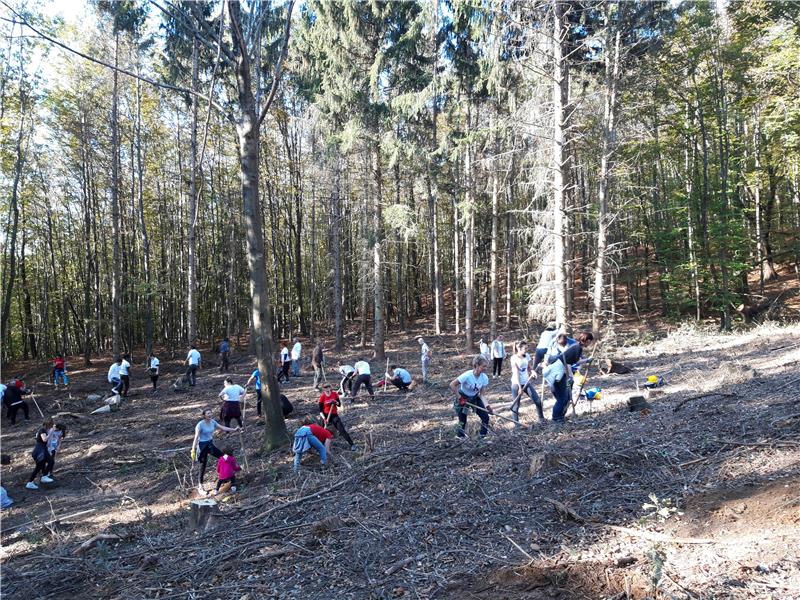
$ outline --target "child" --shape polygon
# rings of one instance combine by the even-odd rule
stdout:
[[[212,419],[212,411],[209,409],[204,409],[202,413],[203,419],[198,422],[195,428],[195,435],[192,444],[191,457],[193,462],[196,461],[201,463],[198,491],[201,496],[205,496],[206,492],[203,486],[203,481],[207,465],[208,453],[219,459],[224,454],[213,444],[213,434],[218,429],[227,432],[236,432],[242,428],[230,428],[220,424],[216,421]]]
[[[51,456],[51,460],[49,466],[49,471],[44,474],[53,480],[52,473],[56,455],[60,450],[61,443],[66,434],[66,429],[65,425],[59,423],[49,430],[47,442],[48,450]]]
[[[350,450],[354,451],[357,449],[345,428],[338,414],[338,408],[341,407],[341,402],[337,393],[331,389],[331,385],[327,382],[323,384],[323,392],[319,399],[319,410],[320,416],[327,427],[328,422],[337,428],[337,429],[350,446]]]
[[[157,382],[159,378],[159,369],[160,361],[154,354],[150,354],[149,361],[149,371],[154,393],[157,391]]]
[[[327,462],[327,452],[326,447],[315,434],[312,430],[312,423],[310,418],[306,417],[303,422],[303,425],[295,432],[293,449],[294,455],[293,471],[297,473],[299,472],[302,455],[313,447],[320,455],[321,464],[324,466]],[[319,430],[322,430],[318,433],[324,438],[326,443],[333,437],[331,433],[318,426],[314,426]]]
[[[58,387],[59,383],[59,377],[63,382],[64,386],[68,386],[68,378],[66,373],[65,364],[65,360],[62,354],[58,354],[53,360],[53,381],[55,386]]]
[[[53,479],[46,475],[53,467],[53,459],[49,452],[48,445],[48,432],[52,429],[54,424],[52,418],[46,418],[37,432],[35,439],[35,445],[32,454],[35,464],[35,468],[30,477],[25,487],[32,490],[39,489],[34,481],[36,477],[40,472],[42,473],[41,480],[42,483],[52,483]]]
[[[211,494],[214,495],[229,491],[233,492],[237,491],[235,476],[236,472],[241,471],[241,467],[237,463],[234,456],[232,447],[227,446],[222,449],[223,455],[218,460],[217,464],[218,480],[216,490]]]

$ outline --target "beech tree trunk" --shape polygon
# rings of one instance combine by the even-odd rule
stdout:
[[[285,443],[288,438],[280,400],[280,394],[273,361],[273,350],[271,312],[269,301],[261,208],[259,194],[259,124],[253,92],[247,43],[243,37],[239,2],[229,1],[228,5],[231,22],[231,32],[236,60],[236,79],[240,114],[236,126],[239,145],[239,161],[247,243],[247,253],[252,304],[252,328],[251,333],[259,370],[266,385],[266,397],[263,405],[266,424],[264,435],[265,450],[271,450]]]
[[[190,184],[188,204],[187,285],[187,343],[191,344],[195,342],[197,337],[197,287],[196,256],[196,229],[198,213],[197,182],[197,140],[198,118],[198,97],[192,96],[192,117],[190,139]],[[199,86],[198,67],[199,59],[199,41],[195,35],[192,45],[192,90],[197,93]]]

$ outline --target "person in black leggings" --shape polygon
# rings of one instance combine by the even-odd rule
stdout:
[[[53,470],[54,460],[48,449],[48,440],[49,432],[53,427],[54,423],[52,418],[48,418],[43,421],[42,427],[37,432],[35,440],[35,445],[32,454],[35,464],[35,468],[26,484],[26,488],[34,490],[39,488],[33,480],[41,473],[41,482],[46,483],[50,483],[54,480],[46,474]]]
[[[192,446],[191,455],[192,460],[201,463],[201,468],[198,492],[203,497],[206,493],[203,487],[203,481],[207,465],[207,459],[209,454],[219,459],[223,454],[214,444],[213,439],[214,432],[218,429],[228,432],[236,432],[242,428],[232,428],[222,425],[212,418],[212,412],[210,408],[203,411],[203,419],[196,424],[195,431],[195,435]]]

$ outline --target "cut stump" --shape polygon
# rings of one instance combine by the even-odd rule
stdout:
[[[213,527],[216,516],[219,512],[218,504],[214,499],[208,498],[203,498],[190,501],[191,510],[190,517],[190,527],[193,531],[202,532]]]

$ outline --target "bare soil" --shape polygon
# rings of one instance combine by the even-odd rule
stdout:
[[[12,426],[3,417],[2,452],[12,456],[12,465],[2,467],[2,483],[16,503],[2,513],[2,595],[9,598],[216,598],[240,600],[262,598],[800,598],[800,416],[800,326],[764,325],[727,335],[688,326],[660,332],[649,342],[632,345],[632,330],[621,327],[602,342],[597,356],[618,359],[634,369],[630,375],[590,376],[590,384],[603,388],[602,402],[579,402],[572,421],[560,427],[549,422],[552,396],[544,395],[548,422],[539,425],[532,404],[523,403],[523,429],[495,417],[488,438],[478,440],[475,415],[470,416],[470,439],[455,439],[449,380],[468,368],[460,337],[429,336],[434,355],[431,386],[416,383],[411,394],[378,393],[373,401],[345,405],[341,415],[360,451],[354,452],[335,439],[333,466],[323,469],[315,455],[307,458],[299,476],[292,476],[289,446],[266,455],[250,399],[242,450],[238,434],[222,435],[217,444],[232,443],[240,463],[250,463],[239,492],[219,498],[221,515],[212,529],[199,535],[189,529],[189,502],[196,496],[198,469],[188,457],[194,426],[203,407],[214,406],[223,380],[207,352],[197,387],[185,394],[172,393],[171,383],[182,371],[179,360],[162,360],[161,392],[152,396],[141,356],[135,356],[130,397],[115,414],[88,416],[100,403],[86,401],[90,393],[106,393],[107,359],[86,370],[71,364],[69,390],[51,388],[46,367],[16,366],[36,388],[36,401],[46,414],[75,413],[58,417],[69,429],[55,469],[56,484],[33,491],[25,489],[38,413],[31,402],[32,420]],[[287,424],[292,433],[303,415],[317,413],[309,368],[283,390],[297,408]],[[416,333],[431,333],[422,327],[390,335],[389,358],[419,374]],[[648,399],[650,409],[632,414],[625,403],[650,374],[664,375],[667,384]],[[501,416],[511,399],[506,366],[486,397]],[[231,374],[242,385],[255,364],[250,356],[235,354]],[[360,354],[327,352],[328,380],[337,382],[337,361],[352,363]],[[98,534],[115,535],[81,551],[78,547]],[[386,365],[372,362],[375,382]],[[206,489],[217,481],[210,465]],[[509,345],[522,334],[507,331]]]

